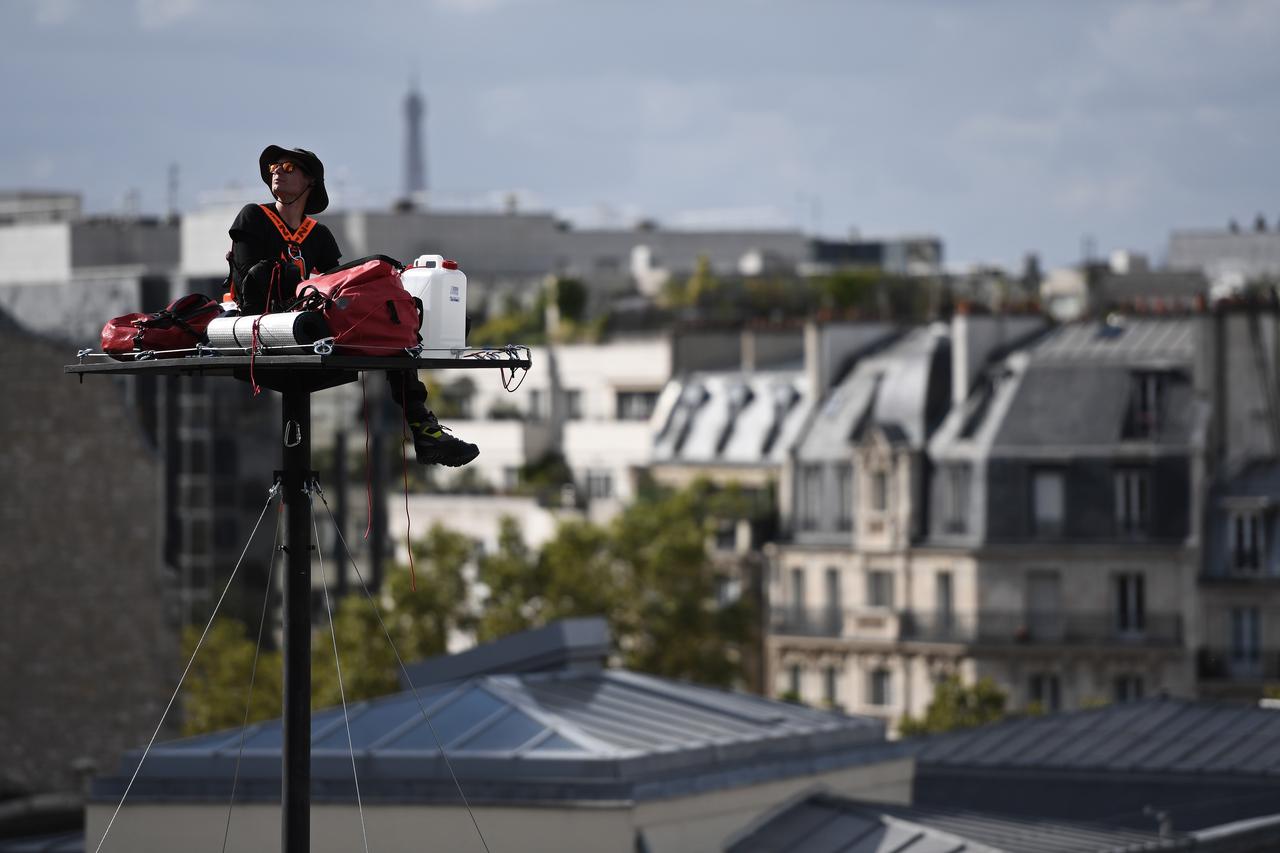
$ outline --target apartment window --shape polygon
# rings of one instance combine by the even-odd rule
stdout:
[[[940,626],[949,628],[954,620],[954,601],[953,574],[949,571],[938,571],[935,576],[935,610]]]
[[[866,577],[867,581],[867,590],[866,599],[868,606],[875,607],[892,608],[894,604],[894,588],[892,572],[884,570],[868,570]]]
[[[184,450],[187,458],[185,473],[201,475],[209,474],[209,443],[203,440],[195,439],[188,439],[184,444]]]
[[[565,414],[565,418],[569,420],[577,420],[582,418],[582,406],[581,391],[576,389],[569,389],[564,391]]]
[[[737,527],[736,523],[730,520],[725,520],[720,522],[716,525],[715,544],[716,549],[720,551],[732,552],[736,550],[737,544]]]
[[[587,497],[591,498],[606,499],[612,497],[612,477],[610,472],[606,470],[588,470],[586,479]]]
[[[837,528],[842,531],[852,530],[853,526],[854,507],[853,498],[853,468],[851,464],[837,466]]]
[[[209,521],[204,519],[192,519],[187,521],[187,550],[197,554],[209,554],[211,547],[211,525]]]
[[[1035,533],[1039,535],[1056,535],[1062,533],[1065,513],[1064,477],[1062,472],[1057,470],[1038,470],[1033,473],[1032,486],[1033,522]]]
[[[1030,702],[1038,705],[1045,710],[1051,712],[1060,710],[1061,704],[1061,692],[1059,675],[1052,673],[1035,673],[1030,676],[1029,681],[1028,698]]]
[[[509,491],[515,490],[520,485],[520,468],[517,466],[504,466],[502,475],[504,490]]]
[[[883,470],[878,470],[872,473],[871,494],[871,505],[873,510],[880,512],[887,510],[888,506],[888,473]]]
[[[867,704],[875,706],[886,706],[891,704],[892,700],[891,690],[892,686],[890,671],[884,668],[878,668],[868,672],[868,679]]]
[[[616,396],[616,417],[620,420],[633,420],[644,421],[649,419],[653,412],[658,398],[658,393],[653,391],[631,392],[619,391]]]
[[[1114,701],[1118,703],[1138,701],[1144,697],[1144,684],[1143,679],[1140,675],[1128,674],[1123,674],[1116,677],[1113,682],[1113,693]]]
[[[799,698],[801,694],[801,690],[802,670],[800,664],[792,664],[789,668],[789,692],[792,696]]]
[[[1152,372],[1140,372],[1132,375],[1131,382],[1129,413],[1125,431],[1125,438],[1147,438],[1155,436],[1159,431],[1167,380],[1167,374]]]
[[[793,610],[797,614],[802,613],[805,607],[805,593],[804,572],[804,568],[793,568],[791,571],[791,581],[790,600]]]
[[[821,467],[817,465],[804,465],[800,467],[799,502],[800,529],[805,530],[813,530],[818,528],[821,499]]]
[[[1147,471],[1135,469],[1117,471],[1114,477],[1116,520],[1117,530],[1122,535],[1133,535],[1145,533],[1148,525],[1149,511],[1149,477]]]
[[[1260,657],[1260,634],[1259,611],[1258,607],[1237,607],[1231,609],[1231,660],[1238,664],[1256,664]]]
[[[826,617],[829,629],[834,632],[838,632],[841,627],[841,616],[843,608],[840,570],[835,567],[827,567],[825,574]]]
[[[1121,573],[1114,576],[1114,582],[1116,614],[1116,629],[1122,633],[1141,633],[1145,627],[1145,598],[1144,575],[1140,573]]]
[[[824,670],[824,699],[827,704],[831,706],[837,705],[838,695],[839,669],[833,665],[827,665]]]
[[[836,567],[827,567],[825,574],[825,581],[826,603],[829,610],[838,611],[842,608],[842,600],[841,577],[840,569]]]
[[[1257,573],[1263,568],[1264,543],[1262,513],[1256,510],[1232,512],[1229,518],[1229,530],[1230,564],[1232,571],[1243,573]]]
[[[942,521],[944,531],[948,533],[965,533],[967,529],[969,496],[971,480],[971,466],[967,464],[950,464],[941,468],[942,508]]]
[[[529,406],[528,412],[531,419],[538,420],[543,419],[547,416],[546,409],[546,398],[544,392],[538,389],[531,389],[528,394]]]

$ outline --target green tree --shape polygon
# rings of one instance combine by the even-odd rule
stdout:
[[[471,628],[464,569],[474,549],[473,542],[463,535],[435,524],[422,539],[413,542],[416,583],[407,566],[392,567],[383,594],[377,598],[378,614],[362,592],[352,594],[339,602],[333,619],[342,669],[343,686],[348,703],[396,692],[399,685],[399,673],[394,654],[378,619],[379,614],[406,663],[445,652],[450,631]],[[322,708],[341,703],[333,646],[326,619],[317,629],[312,645],[313,704]]]
[[[580,323],[586,319],[589,295],[586,285],[578,279],[561,277],[557,277],[552,280],[555,303],[562,321],[574,323]]]
[[[509,516],[501,519],[497,550],[480,558],[478,570],[479,580],[488,587],[489,593],[479,617],[477,631],[478,641],[487,642],[531,627],[540,608],[538,602],[542,587],[537,556],[526,546],[519,524]]]
[[[721,289],[721,282],[717,279],[712,270],[709,258],[705,255],[699,255],[696,261],[695,269],[685,285],[684,289],[688,303],[696,306],[705,305],[712,301],[718,296]]]
[[[745,600],[723,606],[715,601],[714,570],[706,547],[714,516],[738,500],[701,483],[677,492],[649,490],[605,527],[578,520],[560,524],[554,537],[535,554],[524,546],[514,522],[504,522],[497,551],[481,559],[480,578],[491,590],[480,617],[481,641],[573,616],[602,615],[607,616],[625,665],[644,672],[726,686],[740,679],[742,648],[754,634],[752,606]]]
[[[744,599],[723,606],[716,602],[716,576],[707,551],[707,539],[712,533],[714,498],[718,492],[706,483],[697,483],[679,491],[641,497],[612,521],[613,556],[622,566],[623,593],[613,621],[626,665],[640,671],[707,684],[730,685],[741,675],[741,653],[754,623],[750,603]]]
[[[249,690],[256,643],[246,633],[244,625],[235,619],[221,618],[214,622],[188,675],[183,695],[183,734],[188,735],[241,726],[245,719],[246,702],[250,701]],[[259,656],[248,719],[253,722],[280,716],[282,704],[282,680],[281,659],[278,652],[265,651]],[[188,626],[183,630],[182,645],[184,659],[189,659],[201,635],[201,628]]]
[[[1007,696],[990,678],[984,678],[972,685],[965,685],[958,677],[952,676],[941,681],[935,686],[933,698],[921,718],[905,716],[899,721],[899,733],[905,737],[934,734],[978,726],[999,720],[1004,716]]]
[[[885,274],[878,270],[863,270],[851,269],[838,271],[815,279],[813,284],[822,306],[838,310],[856,310],[870,314],[879,312],[879,294]]]

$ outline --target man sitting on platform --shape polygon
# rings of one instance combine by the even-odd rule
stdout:
[[[332,231],[309,216],[322,211],[328,206],[323,164],[314,153],[300,148],[286,149],[271,144],[259,157],[260,176],[273,194],[274,204],[248,204],[240,211],[229,230],[233,243],[230,259],[233,289],[242,314],[259,314],[279,310],[292,299],[298,283],[312,274],[324,273],[337,267],[341,253]],[[428,392],[414,370],[394,370],[386,373],[393,399],[401,407],[413,437],[417,462],[458,467],[468,463],[478,456],[478,447],[450,435],[426,406]]]

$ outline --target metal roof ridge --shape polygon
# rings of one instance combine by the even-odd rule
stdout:
[[[607,670],[603,673],[606,678],[624,683],[633,688],[669,699],[674,699],[706,710],[725,714],[747,722],[759,724],[785,722],[787,717],[779,710],[769,715],[745,713],[706,701],[699,701],[698,697],[685,694],[682,690],[716,692],[715,688],[706,687],[699,685],[680,685],[679,689],[672,686],[666,681],[626,670]],[[727,693],[730,698],[738,698],[735,694]]]
[[[575,723],[565,718],[543,710],[524,690],[522,681],[514,676],[501,676],[491,675],[481,677],[487,682],[486,687],[489,692],[557,734],[581,747],[598,755],[613,758],[624,758],[645,754],[639,750],[627,750],[599,739],[585,732]]]

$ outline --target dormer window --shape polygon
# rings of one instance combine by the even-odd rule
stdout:
[[[798,502],[799,529],[804,530],[815,530],[819,527],[820,510],[822,499],[822,469],[820,465],[812,464],[799,465]]]
[[[854,517],[853,486],[853,466],[849,464],[843,464],[837,467],[837,528],[842,531],[852,530]]]
[[[872,472],[871,477],[871,509],[882,513],[888,509],[888,472],[883,469],[879,469]]]
[[[1149,481],[1147,471],[1139,468],[1117,470],[1114,476],[1116,519],[1117,530],[1121,536],[1138,536],[1146,533],[1149,519]]]
[[[961,534],[967,532],[968,509],[971,480],[971,466],[967,463],[952,463],[941,466],[940,473],[943,530],[947,533]]]
[[[1168,374],[1163,372],[1141,371],[1131,375],[1129,406],[1124,432],[1125,438],[1150,438],[1156,436],[1160,430],[1165,397],[1169,378]]]
[[[1060,536],[1064,528],[1065,506],[1065,488],[1063,471],[1054,469],[1043,469],[1032,472],[1032,512],[1033,528],[1036,535],[1043,536]]]

